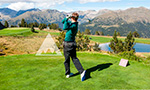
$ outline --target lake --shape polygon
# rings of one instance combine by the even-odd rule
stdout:
[[[150,44],[148,44],[136,43],[134,47],[136,52],[150,52]],[[101,44],[98,46],[102,49],[100,50],[106,51],[110,51],[111,49],[109,46],[110,43],[103,43],[105,44]]]

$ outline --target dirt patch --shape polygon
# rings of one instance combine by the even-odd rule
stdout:
[[[5,43],[6,45],[6,47],[8,47],[7,55],[16,54],[32,54],[37,52],[37,51],[40,47],[44,40],[46,36],[44,37],[31,37],[33,38],[25,37],[4,37],[0,38],[0,43]]]
[[[139,57],[146,58],[150,56],[150,53],[142,53],[136,52],[135,55]]]

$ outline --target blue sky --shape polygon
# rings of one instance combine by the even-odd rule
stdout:
[[[65,11],[69,12],[69,11],[86,10],[93,10],[108,9],[112,10],[125,9],[133,7],[141,7],[141,6],[143,7],[150,8],[150,0],[0,0],[0,8],[5,8],[7,7],[18,11],[19,10],[23,10],[32,8],[49,9],[56,9],[61,11]]]

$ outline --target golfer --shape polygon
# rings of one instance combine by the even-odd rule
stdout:
[[[76,68],[79,72],[81,75],[81,81],[84,81],[85,79],[85,74],[86,72],[83,68],[79,60],[76,55],[76,49],[77,45],[76,47],[75,37],[78,31],[78,22],[77,22],[79,15],[78,13],[72,13],[72,15],[70,16],[68,16],[62,20],[63,26],[63,30],[67,30],[64,42],[63,43],[64,51],[63,49],[64,53],[65,61],[64,63],[65,67],[66,74],[65,72],[66,78],[72,77],[70,76],[73,76],[73,73],[71,73],[70,68],[70,57],[71,57],[74,64]],[[68,20],[71,18],[71,21]]]

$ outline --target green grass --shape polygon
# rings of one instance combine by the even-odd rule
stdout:
[[[26,37],[31,36],[46,36],[49,32],[52,36],[53,34],[55,36],[60,34],[58,33],[44,31],[42,30],[36,30],[36,32],[35,33],[31,32],[31,29],[29,28],[7,28],[0,31],[0,36],[22,36]]]
[[[114,56],[104,55],[100,53],[79,52],[78,54],[78,58],[79,58],[84,68],[88,70],[88,74],[92,77],[83,82],[80,81],[80,75],[77,75],[73,77],[67,79],[64,74],[65,72],[63,63],[64,61],[64,57],[62,56],[56,56],[46,57],[31,55],[20,55],[10,56],[0,57],[0,90],[12,90],[16,89],[21,90],[90,90],[111,89],[150,89],[150,84],[149,86],[150,80],[150,69],[148,65],[144,65],[143,63],[132,61],[130,61],[130,66],[126,67],[122,67],[118,65],[121,58]],[[73,73],[77,73],[77,71],[72,62],[71,63],[71,70]]]
[[[50,32],[51,35],[54,35],[59,36],[60,33],[56,32]]]
[[[7,28],[0,31],[0,36],[10,36],[23,35],[24,33],[24,36],[32,34],[32,31],[31,33],[30,28]]]
[[[112,38],[101,37],[97,36],[88,36],[92,38],[91,40],[95,42],[101,43],[105,43],[110,42],[110,41]]]
[[[147,38],[143,39],[145,38],[136,38],[136,42],[139,43],[150,44],[150,39],[145,39]]]
[[[41,30],[36,30],[36,33],[31,32],[31,29],[29,28],[5,28],[7,29],[0,30],[0,36],[22,36],[26,37],[31,36],[45,36],[49,33],[54,36],[58,36],[60,34],[56,32],[49,32]]]
[[[111,42],[109,41],[113,39],[109,37],[93,36],[88,36],[92,38],[91,40],[95,42],[102,43],[106,43]],[[138,43],[150,44],[150,39],[148,38],[149,39],[145,38],[135,38],[135,42]],[[124,38],[119,38],[119,37],[117,38],[123,41],[126,39]]]

